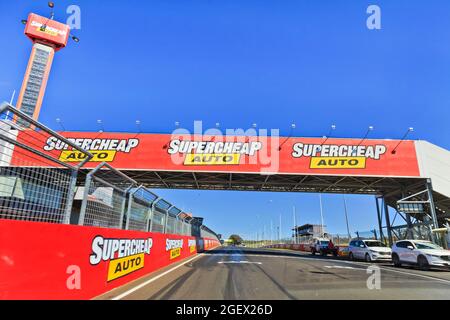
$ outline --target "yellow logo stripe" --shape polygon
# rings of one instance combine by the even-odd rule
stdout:
[[[126,257],[113,260],[111,260],[109,264],[107,281],[111,281],[124,276],[131,273],[144,267],[144,253]]]
[[[91,154],[93,154],[93,158],[89,161],[92,162],[109,162],[113,161],[117,152],[118,151],[112,150],[107,150],[103,151],[91,151]],[[84,160],[86,156],[82,152],[78,151],[63,151],[60,155],[59,160],[65,162],[79,162]]]
[[[181,248],[177,248],[170,250],[170,258],[171,260],[175,258],[176,258],[181,255]]]
[[[366,157],[313,157],[311,159],[310,168],[313,169],[364,169],[366,166]]]
[[[187,154],[183,165],[238,165],[240,162],[240,158],[241,154]]]

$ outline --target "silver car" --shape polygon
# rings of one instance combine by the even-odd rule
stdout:
[[[348,256],[350,260],[357,260],[355,259],[365,260],[366,262],[379,261],[390,261],[392,252],[390,248],[389,248],[381,242],[377,240],[361,240],[352,240],[349,245],[348,250]]]

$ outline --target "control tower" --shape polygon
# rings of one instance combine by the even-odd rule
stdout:
[[[39,115],[47,83],[55,52],[65,47],[67,43],[70,32],[69,26],[49,18],[44,17],[31,13],[28,17],[25,28],[25,34],[33,43],[32,49],[22,86],[18,97],[17,108],[34,119],[38,120]]]

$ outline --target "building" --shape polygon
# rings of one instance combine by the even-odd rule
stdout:
[[[295,226],[292,230],[293,232],[292,237],[294,242],[296,243],[307,242],[311,239],[315,237],[321,237],[325,235],[326,235],[326,231],[325,226],[320,225],[308,224],[304,224],[306,225],[299,226]]]

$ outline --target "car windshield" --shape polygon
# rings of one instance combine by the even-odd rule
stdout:
[[[379,241],[368,241],[364,243],[369,247],[386,247],[386,245]]]
[[[431,243],[422,243],[416,242],[415,244],[417,249],[427,249],[444,250],[441,247],[435,244]]]
[[[329,243],[329,241],[320,241],[320,244],[323,245],[328,245]]]

